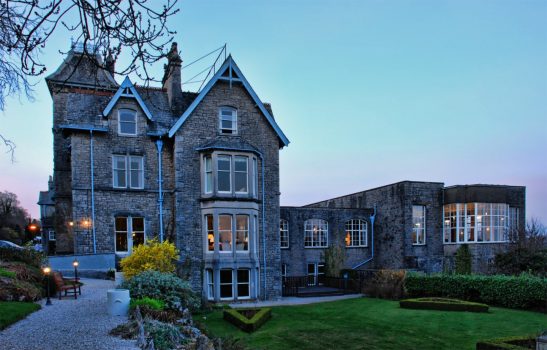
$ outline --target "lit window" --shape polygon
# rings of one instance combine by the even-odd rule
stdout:
[[[457,203],[453,204],[448,204],[443,207],[443,234],[445,243],[468,243],[499,242],[507,242],[510,230],[513,226],[511,218],[512,216],[509,205],[501,203]]]
[[[327,221],[319,219],[311,219],[304,222],[305,229],[304,246],[310,248],[323,248],[328,246],[328,225]]]
[[[349,221],[346,223],[345,240],[346,247],[367,247],[367,223],[362,220],[355,219]]]
[[[208,251],[214,251],[215,247],[215,237],[213,221],[213,215],[207,215],[205,216],[206,222],[206,227],[207,241]]]
[[[238,269],[237,272],[237,295],[238,299],[246,299],[250,298],[250,270],[246,269]]]
[[[145,233],[145,229],[144,218],[140,217],[115,217],[115,251],[123,253],[130,252],[132,248],[141,244],[144,244],[146,238]]]
[[[281,219],[280,222],[280,247],[283,248],[289,248],[289,229],[288,222],[285,220]]]
[[[417,205],[413,205],[412,208],[412,245],[424,245],[426,241],[425,231],[426,221],[426,210],[425,206]]]
[[[249,215],[236,215],[236,251],[249,251]]]
[[[218,227],[219,239],[219,251],[224,252],[232,252],[232,215],[218,215],[219,221]]]
[[[237,110],[233,108],[226,107],[222,107],[219,111],[219,128],[221,134],[237,134]]]
[[[121,109],[118,114],[119,118],[118,129],[118,133],[121,135],[137,135],[137,115],[135,111],[126,109]]]
[[[221,269],[220,272],[220,299],[233,299],[233,274],[231,269]]]
[[[119,188],[144,189],[144,176],[143,157],[137,156],[122,156],[114,155],[112,158],[113,180],[113,188]]]

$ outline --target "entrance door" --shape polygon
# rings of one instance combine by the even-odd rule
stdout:
[[[308,286],[323,285],[324,281],[325,273],[325,267],[324,263],[309,263],[307,264]]]

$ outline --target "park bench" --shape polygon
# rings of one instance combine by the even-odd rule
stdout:
[[[78,291],[81,296],[81,284],[78,279],[65,279],[60,272],[53,272],[53,279],[55,283],[59,298],[60,300],[62,297],[62,293],[64,290],[64,296],[68,296],[69,292],[73,294],[75,299],[77,299]]]

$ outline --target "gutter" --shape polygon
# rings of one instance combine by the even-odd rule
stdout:
[[[95,212],[94,189],[94,164],[93,141],[93,131],[94,130],[90,129],[90,163],[91,185],[91,197],[92,217],[91,222],[92,228],[93,250],[93,254],[96,254],[96,241],[95,218]]]
[[[371,257],[363,261],[352,267],[353,271],[360,267],[366,264],[374,259],[374,227],[376,212],[376,206],[375,204],[373,213],[370,217],[371,225],[372,228],[371,233]]]
[[[156,144],[158,155],[158,189],[159,223],[159,229],[160,241],[162,244],[164,239],[163,224],[163,198],[162,181],[163,183],[162,176],[162,153],[163,141],[158,139],[156,142]]]

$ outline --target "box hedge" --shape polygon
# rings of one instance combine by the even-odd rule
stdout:
[[[454,299],[440,298],[418,298],[416,299],[408,299],[400,301],[400,306],[401,308],[429,310],[450,311],[486,312],[488,312],[489,307],[485,304]]]
[[[476,345],[476,350],[513,350],[536,349],[536,336],[517,336],[515,337],[510,337],[479,341]]]
[[[255,331],[259,328],[271,318],[271,308],[263,308],[259,309],[227,309],[223,311],[223,318],[229,322],[233,324],[244,331],[250,333]],[[257,311],[250,319],[244,316],[241,312],[245,312],[247,311]]]
[[[428,275],[417,273],[408,273],[405,282],[405,289],[409,297],[443,297],[474,301],[503,307],[536,310],[545,310],[547,306],[547,279],[526,275],[522,275],[517,277],[511,276],[453,275],[444,274]]]

